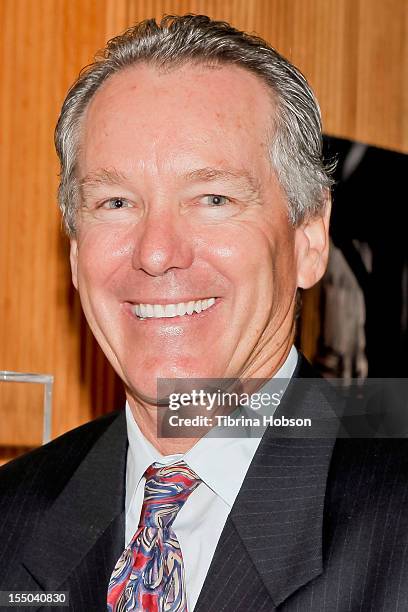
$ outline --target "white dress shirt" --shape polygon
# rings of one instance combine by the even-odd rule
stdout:
[[[196,604],[222,531],[229,513],[240,489],[252,459],[261,441],[261,437],[202,437],[187,453],[163,456],[142,434],[135,420],[128,404],[126,404],[126,416],[129,444],[126,471],[126,545],[130,542],[138,527],[144,493],[145,471],[153,463],[168,465],[183,460],[203,481],[193,492],[179,512],[173,524],[174,530],[178,538],[183,556],[186,582],[188,610],[192,611]],[[291,379],[299,357],[296,350],[293,346],[285,362],[273,378]]]

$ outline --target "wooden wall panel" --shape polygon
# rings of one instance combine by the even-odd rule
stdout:
[[[66,239],[62,237],[55,196],[58,170],[52,141],[54,125],[67,87],[105,41],[138,20],[167,13],[202,12],[216,18],[229,20],[239,28],[258,32],[302,69],[315,89],[322,107],[325,129],[329,133],[408,152],[407,99],[407,25],[408,3],[403,0],[145,0],[0,0],[0,134],[1,142],[0,165],[1,196],[0,239],[0,369],[52,373],[55,377],[53,434],[57,435],[98,414],[114,407],[118,387],[109,367],[92,339],[81,314],[79,302],[70,284]],[[30,428],[30,399],[21,392],[4,390],[2,403],[10,410],[21,411],[26,428]],[[9,441],[22,445],[23,427],[20,432],[14,427]]]

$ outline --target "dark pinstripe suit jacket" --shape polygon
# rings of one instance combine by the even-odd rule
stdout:
[[[277,438],[268,430],[259,447],[223,531],[196,608],[196,612],[255,612],[279,610],[287,612],[328,611],[391,612],[408,610],[408,447],[406,440],[357,440],[339,439],[311,440]],[[125,470],[127,441],[124,413],[120,412],[94,421],[7,465],[0,470],[0,590],[64,590],[70,592],[70,610],[85,612],[106,610],[106,590],[111,571],[124,546],[124,516]],[[296,399],[306,413],[318,406],[325,411],[325,398],[306,395]],[[309,366],[303,360],[298,376],[310,376]]]

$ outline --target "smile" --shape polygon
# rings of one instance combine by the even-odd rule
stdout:
[[[152,318],[172,318],[178,316],[192,315],[195,313],[199,313],[211,307],[215,302],[215,298],[213,297],[206,299],[200,299],[195,301],[183,302],[171,304],[137,304],[133,306],[133,312],[139,319]]]

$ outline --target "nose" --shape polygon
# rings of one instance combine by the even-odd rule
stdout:
[[[151,276],[160,276],[172,269],[185,269],[191,266],[194,257],[191,233],[188,229],[184,220],[177,211],[164,210],[162,206],[159,210],[150,210],[146,215],[139,229],[140,233],[133,252],[133,268],[141,269]]]

